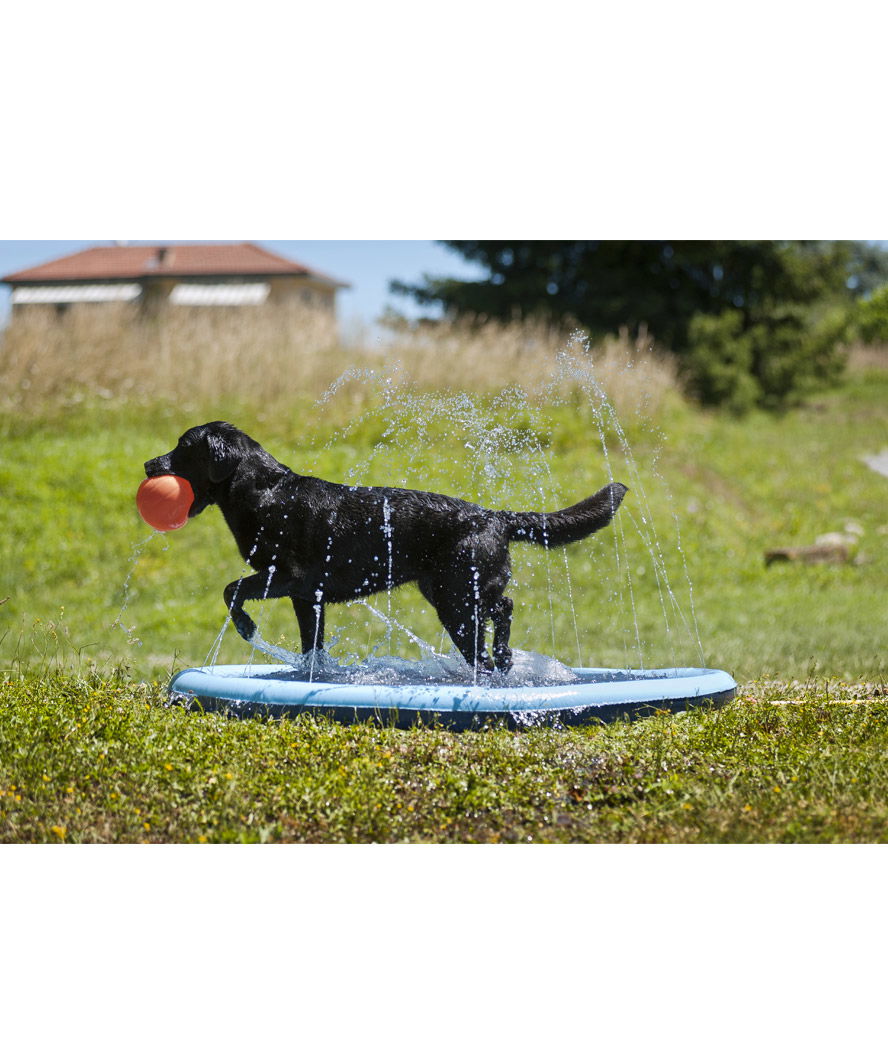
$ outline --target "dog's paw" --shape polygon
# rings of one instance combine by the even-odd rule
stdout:
[[[495,673],[496,667],[494,661],[485,649],[476,662],[475,667],[478,673],[486,675]]]
[[[503,648],[495,653],[495,666],[497,671],[503,675],[508,674],[513,665],[512,651],[508,648]]]
[[[232,619],[238,633],[245,641],[250,642],[253,638],[257,628],[255,623],[251,617],[242,610],[232,611]]]
[[[496,671],[505,676],[512,667],[512,653],[511,650],[508,654],[496,656]]]

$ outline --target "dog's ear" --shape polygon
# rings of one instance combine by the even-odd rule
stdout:
[[[224,437],[218,434],[209,433],[207,437],[209,452],[209,478],[212,483],[218,483],[230,477],[237,466],[239,458],[238,453]]]

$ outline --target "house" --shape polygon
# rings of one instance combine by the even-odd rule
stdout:
[[[12,287],[11,301],[14,315],[35,307],[53,307],[61,314],[72,304],[133,303],[147,310],[259,306],[271,308],[295,303],[313,306],[334,313],[336,291],[349,285],[249,242],[234,244],[197,244],[133,245],[122,243],[93,247],[1,278]]]

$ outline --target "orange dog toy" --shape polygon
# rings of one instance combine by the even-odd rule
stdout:
[[[137,508],[143,520],[150,526],[159,531],[165,532],[175,530],[184,526],[188,519],[188,513],[194,500],[194,494],[190,483],[184,478],[171,474],[146,478],[139,487],[136,498]]]

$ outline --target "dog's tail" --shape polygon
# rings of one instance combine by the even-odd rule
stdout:
[[[548,547],[557,547],[583,539],[604,527],[612,520],[628,488],[621,483],[612,482],[593,495],[567,508],[551,513],[519,512],[502,512],[509,525],[509,540],[528,542]]]

